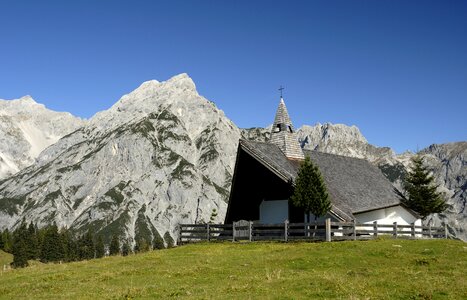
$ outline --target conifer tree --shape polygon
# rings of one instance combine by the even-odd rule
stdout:
[[[96,258],[101,258],[105,256],[105,247],[102,236],[100,235],[98,235],[96,245]]]
[[[211,214],[209,223],[212,224],[214,222],[218,215],[217,210],[216,208],[213,208]]]
[[[79,252],[79,259],[82,260],[93,259],[95,256],[95,245],[93,239],[93,235],[91,231],[86,232],[83,236],[82,235],[78,242]]]
[[[119,239],[117,235],[113,235],[111,241],[109,249],[109,255],[113,256],[114,255],[119,255],[120,253],[120,244]]]
[[[131,250],[128,241],[126,241],[123,243],[122,250],[122,254],[123,256],[127,256],[129,255]]]
[[[405,195],[401,195],[401,201],[408,207],[420,214],[421,218],[424,219],[429,215],[433,213],[440,213],[447,209],[448,206],[443,194],[437,191],[438,185],[435,185],[434,178],[430,173],[424,164],[422,156],[418,155],[412,158],[412,168],[404,180],[404,185]]]
[[[294,206],[298,207],[303,209],[305,213],[312,213],[315,217],[315,219],[326,214],[331,208],[331,204],[325,183],[322,177],[318,167],[314,165],[309,157],[306,157],[305,160],[300,167],[298,173],[295,183],[294,191],[291,200]]]
[[[167,231],[164,235],[164,239],[167,245],[167,248],[171,248],[174,247],[175,242],[174,241],[169,232]]]
[[[40,258],[42,262],[56,262],[64,260],[65,256],[65,251],[62,240],[58,231],[58,228],[54,221],[54,224],[48,227],[45,231],[44,239],[43,239]]]
[[[64,260],[68,262],[74,261],[78,260],[78,253],[77,244],[76,240],[70,231],[69,229],[63,228],[60,232],[60,236],[63,244],[65,256]]]
[[[13,236],[13,243],[12,247],[13,257],[13,261],[12,265],[16,268],[28,266],[28,249],[27,240],[28,230],[26,224],[23,219],[23,221],[19,228],[16,229]]]
[[[165,249],[164,241],[158,232],[154,237],[153,244],[153,249],[156,250]]]
[[[11,232],[7,229],[5,229],[1,234],[0,238],[1,242],[0,241],[1,246],[0,249],[6,252],[11,253],[12,253],[13,238]]]
[[[4,235],[3,237],[3,232],[4,231],[0,232],[0,250],[3,250],[4,251],[5,244]]]
[[[37,227],[31,222],[28,227],[27,232],[26,238],[27,250],[27,258],[30,260],[37,259],[39,256],[39,247],[37,233]]]
[[[145,252],[149,251],[151,247],[150,246],[147,242],[145,238],[139,238],[136,242],[134,250],[135,253]]]

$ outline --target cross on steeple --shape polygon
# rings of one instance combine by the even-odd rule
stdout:
[[[282,84],[278,90],[280,91],[280,98],[283,98],[283,92],[281,92],[285,89],[282,87]]]

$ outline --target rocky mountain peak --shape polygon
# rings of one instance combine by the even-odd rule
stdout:
[[[32,110],[39,110],[41,111],[46,110],[45,106],[36,102],[31,96],[27,95],[18,99],[6,100],[0,99],[0,115],[20,115],[32,113]]]
[[[95,115],[83,127],[64,137],[41,153],[36,164],[24,170],[0,184],[0,199],[10,199],[2,206],[8,208],[0,212],[1,226],[15,227],[21,215],[40,224],[52,221],[81,232],[91,228],[107,237],[112,233],[118,233],[131,239],[143,237],[147,239],[174,233],[179,222],[206,222],[215,208],[221,221],[226,209],[240,131],[214,104],[198,94],[192,80],[184,73],[163,82],[149,81],[123,97],[109,109]]]
[[[310,146],[319,144],[323,143],[329,143],[337,140],[343,143],[348,142],[357,143],[355,142],[364,143],[368,143],[360,131],[355,125],[349,126],[342,124],[338,124],[326,123],[322,124],[318,123],[314,126],[305,125],[301,127],[302,139],[304,136],[308,138],[308,143]]]
[[[48,109],[42,104],[37,103],[31,96],[25,96],[19,99],[9,100],[0,100],[0,179],[7,177],[32,164],[42,151],[51,145],[57,142],[60,138],[82,126],[86,122],[78,118],[73,116],[69,113],[57,112]]]

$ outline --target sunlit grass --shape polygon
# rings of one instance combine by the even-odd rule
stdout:
[[[89,261],[65,264],[37,264],[28,268],[3,272],[0,278],[0,297],[7,299],[16,298],[118,298],[163,298],[226,299],[284,299],[317,298],[370,299],[464,299],[467,295],[467,247],[465,243],[448,240],[388,240],[322,243],[208,243],[187,245],[171,249],[124,257],[111,257]]]

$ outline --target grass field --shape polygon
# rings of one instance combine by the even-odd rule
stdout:
[[[13,256],[10,254],[0,250],[0,267],[3,271],[3,266],[5,265],[9,265],[12,261],[13,260]]]
[[[96,298],[124,299],[155,298],[232,299],[291,299],[312,298],[369,299],[467,299],[467,243],[449,240],[398,240],[386,239],[373,241],[318,243],[207,243],[186,245],[172,249],[156,251],[125,257],[112,257],[68,264],[36,264],[27,268],[2,272],[0,276],[0,298],[8,299],[25,298],[71,299]],[[0,260],[6,256],[0,253]]]

